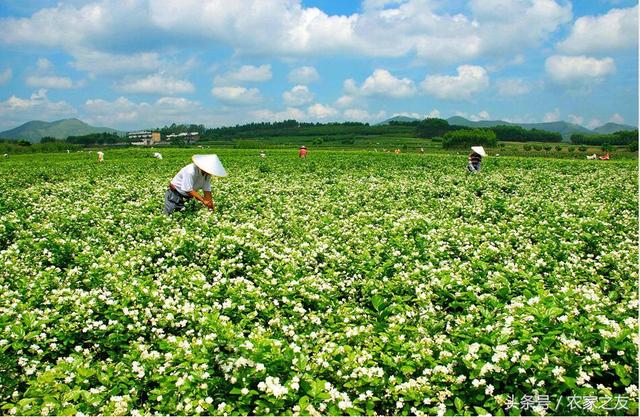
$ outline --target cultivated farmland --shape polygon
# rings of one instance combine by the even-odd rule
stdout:
[[[169,217],[162,214],[164,191],[173,174],[190,161],[191,150],[162,150],[164,160],[155,160],[147,150],[106,151],[104,164],[96,163],[95,152],[11,156],[0,161],[0,403],[3,414],[79,414],[134,415],[139,413],[229,415],[293,414],[637,414],[638,368],[638,203],[637,162],[499,158],[487,158],[479,175],[465,173],[466,156],[311,151],[307,160],[297,159],[295,151],[268,151],[265,160],[249,149],[217,151],[230,176],[213,182],[213,196],[219,209],[213,214],[195,205]]]

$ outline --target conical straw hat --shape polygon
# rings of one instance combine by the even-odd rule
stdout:
[[[472,146],[471,149],[475,152],[482,156],[483,157],[487,156],[487,155],[483,147],[481,146]]]
[[[220,160],[216,154],[210,154],[208,155],[193,155],[192,160],[195,165],[207,173],[213,176],[222,177],[226,177],[227,174]]]

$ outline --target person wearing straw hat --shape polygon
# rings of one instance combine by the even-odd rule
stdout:
[[[299,157],[302,158],[306,158],[307,153],[307,149],[306,146],[301,146],[299,152]]]
[[[469,172],[476,173],[480,171],[481,167],[481,163],[482,157],[486,156],[486,152],[482,146],[471,146],[472,151],[468,157],[468,163],[467,168]]]
[[[184,210],[184,205],[186,200],[193,198],[197,200],[211,210],[215,210],[215,204],[212,199],[210,180],[212,176],[219,177],[225,177],[227,174],[218,156],[214,154],[208,155],[193,155],[192,160],[194,162],[186,166],[181,169],[170,182],[169,187],[165,194],[165,213],[169,214],[176,210]],[[198,192],[202,188],[204,195],[202,196]]]

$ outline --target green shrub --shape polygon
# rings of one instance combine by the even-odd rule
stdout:
[[[493,131],[484,129],[468,129],[466,130],[459,130],[446,133],[444,137],[443,144],[443,148],[456,148],[467,147],[476,145],[483,146],[496,146],[497,142],[496,136]]]

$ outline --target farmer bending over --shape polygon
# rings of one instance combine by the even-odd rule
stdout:
[[[165,195],[165,213],[169,214],[176,210],[183,210],[186,199],[194,198],[199,201],[211,210],[215,210],[215,205],[212,199],[210,180],[211,176],[221,177],[225,177],[227,174],[217,155],[213,154],[209,155],[195,155],[191,158],[193,162],[181,169],[171,181]],[[201,196],[198,192],[199,188],[203,190],[205,196]]]
[[[468,164],[467,168],[469,172],[476,173],[480,171],[481,165],[482,156],[486,156],[486,152],[484,150],[482,146],[471,146],[472,151],[468,157]]]

